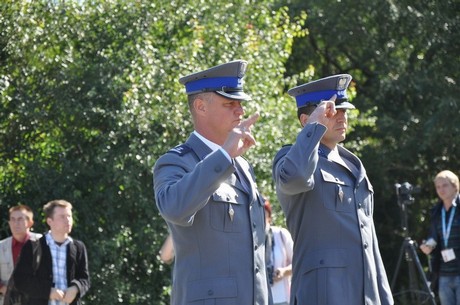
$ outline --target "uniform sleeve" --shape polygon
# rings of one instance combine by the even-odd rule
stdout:
[[[315,124],[307,124],[298,135],[295,144],[289,147],[285,147],[280,150],[275,158],[273,168],[273,176],[277,190],[287,195],[293,195],[311,190],[314,186],[314,182],[313,175],[315,171],[318,160],[318,149],[320,141],[326,130],[325,126],[317,123]]]
[[[380,252],[378,245],[378,241],[374,225],[372,225],[372,230],[373,248],[375,263],[377,276],[378,294],[379,292],[380,301],[382,305],[393,305],[394,301],[386,272]]]
[[[194,215],[207,204],[210,197],[223,181],[234,172],[234,168],[232,164],[220,150],[218,150],[208,155],[204,160],[198,162],[193,158],[193,154],[180,155],[173,153],[168,153],[162,156],[156,163],[153,171],[154,181],[154,191],[157,206],[163,218],[172,223],[184,226],[189,226],[193,224]]]

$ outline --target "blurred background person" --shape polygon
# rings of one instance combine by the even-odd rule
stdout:
[[[265,201],[266,237],[266,252],[267,272],[269,276],[274,305],[285,305],[289,304],[292,269],[293,241],[291,235],[287,229],[277,226],[272,225],[272,211],[270,202],[267,198]]]
[[[34,241],[39,239],[42,235],[30,231],[34,223],[32,209],[26,205],[17,205],[9,208],[9,219],[8,221],[10,230],[12,235],[0,241],[0,305],[3,305],[4,301],[4,296],[6,292],[8,282],[23,246],[29,239]]]
[[[451,171],[447,170],[443,170],[437,174],[434,180],[435,189],[439,199],[438,203],[431,209],[431,225],[430,234],[427,240],[420,247],[421,251],[428,255],[432,254],[430,259],[432,268],[431,284],[431,288],[439,297],[441,305],[460,305],[460,214],[456,209],[460,203],[459,192],[459,177]]]
[[[73,226],[73,219],[72,204],[65,200],[53,200],[44,205],[43,211],[49,230],[45,235],[38,240],[40,252],[34,250],[32,242],[28,241],[24,246],[14,271],[13,276],[15,287],[21,292],[29,296],[29,305],[82,305],[82,299],[90,288],[90,279],[86,246],[82,241],[75,239],[70,236]],[[38,257],[36,253],[41,253],[37,268],[34,270],[33,266]]]

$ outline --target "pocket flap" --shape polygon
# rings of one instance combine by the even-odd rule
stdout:
[[[303,268],[303,273],[307,273],[314,269],[323,268],[334,268],[346,267],[348,264],[347,250],[343,249],[326,249],[324,250],[320,250],[312,252],[307,254],[304,260]]]
[[[225,183],[222,183],[216,191],[212,194],[213,201],[218,202],[226,202],[234,204],[238,204],[237,197],[238,199],[238,195],[234,188],[229,185]]]
[[[326,182],[328,182],[338,184],[345,185],[345,182],[336,177],[328,172],[322,169],[320,169],[322,176],[323,180]]]
[[[192,302],[198,300],[220,298],[235,298],[237,295],[237,286],[235,278],[213,278],[209,279],[205,279],[192,281],[188,283],[188,290],[189,294],[188,301]]]

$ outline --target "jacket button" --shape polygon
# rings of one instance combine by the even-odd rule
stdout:
[[[208,290],[207,294],[210,296],[212,296],[214,294],[213,290]]]

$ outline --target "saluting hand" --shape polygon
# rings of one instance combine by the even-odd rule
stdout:
[[[230,132],[225,142],[222,147],[230,156],[232,158],[242,155],[252,146],[256,145],[255,139],[251,133],[251,129],[252,127],[259,117],[259,113],[256,113],[244,120]]]
[[[317,122],[325,126],[327,126],[327,125],[329,121],[337,112],[335,108],[335,104],[336,96],[335,94],[327,101],[322,101],[313,112],[312,112],[307,121],[307,124]]]

